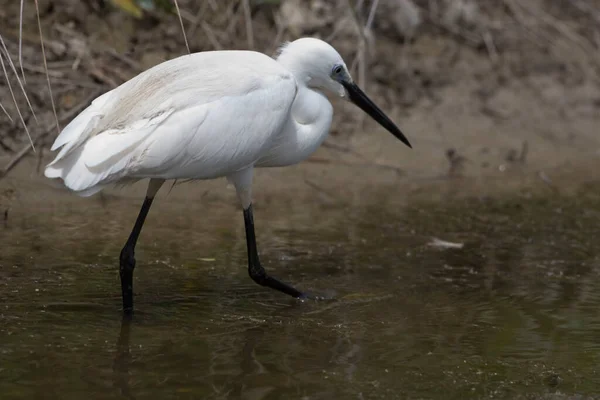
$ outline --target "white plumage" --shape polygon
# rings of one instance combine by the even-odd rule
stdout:
[[[254,168],[290,165],[302,161],[315,151],[328,134],[334,110],[324,93],[329,93],[349,99],[379,122],[389,131],[409,146],[407,139],[393,123],[354,83],[341,56],[328,44],[318,39],[304,38],[285,45],[276,59],[252,51],[220,51],[196,53],[161,63],[97,98],[62,131],[51,149],[60,151],[44,171],[48,178],[61,178],[68,188],[83,196],[92,195],[111,183],[150,178],[146,199],[131,235],[121,254],[121,278],[125,311],[132,308],[132,273],[135,262],[133,253],[139,233],[156,192],[167,179],[210,179],[225,176],[234,184],[243,206],[248,244],[250,276],[260,283],[298,297],[300,292],[266,275],[258,260],[251,205],[251,185]]]
[[[280,166],[298,162],[310,155],[324,139],[331,123],[332,107],[324,95],[299,86],[293,74],[275,60],[261,53],[245,51],[217,51],[187,55],[159,64],[96,99],[63,130],[51,148],[61,150],[45,171],[46,177],[63,179],[66,186],[82,195],[93,194],[108,184],[126,178],[179,178],[208,179],[227,175],[252,166]]]
[[[296,85],[293,76],[272,59],[257,52],[226,52],[200,53],[181,57],[155,66],[115,89],[99,97],[64,129],[54,143],[52,150],[62,147],[56,158],[46,169],[46,177],[61,177],[70,189],[88,195],[100,189],[103,185],[125,178],[214,178],[253,164],[275,134],[280,131],[295,95]],[[247,61],[240,64],[239,57]]]

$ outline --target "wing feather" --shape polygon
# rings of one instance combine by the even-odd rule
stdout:
[[[221,174],[230,169],[256,160],[260,151],[274,134],[280,129],[289,111],[296,92],[296,83],[292,75],[272,59],[260,53],[240,51],[224,51],[199,53],[188,55],[157,65],[98,98],[63,130],[52,146],[52,150],[61,149],[55,159],[46,167],[45,176],[62,178],[66,186],[82,193],[93,193],[95,185],[102,185],[128,177],[203,178]]]

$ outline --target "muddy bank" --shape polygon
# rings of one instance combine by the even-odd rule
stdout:
[[[352,105],[337,102],[332,135],[322,150],[299,171],[317,171],[309,179],[319,186],[351,186],[355,178],[368,182],[407,180],[413,185],[446,176],[467,176],[479,185],[519,186],[523,176],[542,181],[553,181],[553,175],[569,174],[567,182],[588,180],[587,170],[598,169],[600,142],[597,128],[600,118],[600,88],[597,77],[597,59],[592,56],[589,31],[594,27],[591,17],[571,4],[547,0],[524,5],[482,1],[470,13],[449,18],[445,9],[431,9],[428,2],[415,1],[421,20],[413,34],[399,32],[383,7],[375,17],[366,53],[356,53],[361,41],[346,8],[337,5],[322,7],[315,2],[259,5],[252,8],[252,42],[248,38],[243,9],[230,2],[221,2],[214,8],[181,1],[191,51],[252,47],[272,54],[279,42],[303,35],[327,37],[350,63],[359,57],[364,69],[353,71],[370,93],[398,123],[414,145],[413,151],[404,148],[370,120],[361,118]],[[61,126],[65,125],[90,99],[162,60],[185,53],[185,45],[175,15],[157,11],[140,20],[108,6],[99,8],[96,2],[40,1],[42,22],[48,45],[48,59]],[[18,98],[34,135],[43,135],[37,146],[47,146],[57,134],[52,128],[52,113],[41,65],[33,6],[27,6],[24,24],[24,54],[28,90],[41,122],[36,126],[22,98]],[[22,127],[0,114],[2,169],[27,143]],[[18,3],[2,9],[2,34],[12,55],[18,52]],[[286,187],[288,179],[277,172],[268,171],[269,188]],[[16,110],[3,95],[2,102],[13,116]],[[367,6],[357,16],[365,17],[369,10]]]

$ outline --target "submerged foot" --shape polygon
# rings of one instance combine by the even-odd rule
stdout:
[[[298,300],[303,301],[311,300],[314,301],[335,301],[336,299],[335,292],[333,291],[329,291],[326,293],[319,293],[307,292],[303,292],[299,298],[298,296]]]

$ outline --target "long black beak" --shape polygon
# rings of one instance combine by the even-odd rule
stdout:
[[[348,92],[350,100],[364,111],[387,130],[409,147],[412,148],[412,147],[408,140],[400,130],[383,112],[377,105],[372,102],[369,98],[355,83],[346,81],[342,81],[340,82]]]

